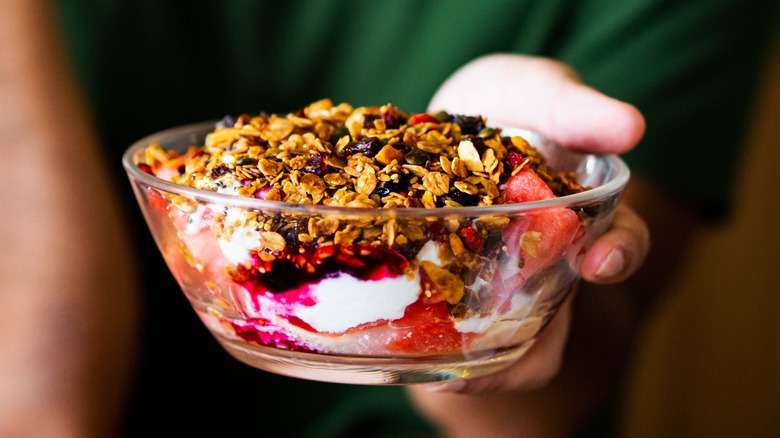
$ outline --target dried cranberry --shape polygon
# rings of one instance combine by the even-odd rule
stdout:
[[[383,118],[385,122],[387,128],[392,129],[397,129],[402,125],[406,123],[406,118],[394,111],[395,112],[387,112],[383,114]]]
[[[316,175],[321,177],[328,172],[329,166],[325,162],[325,155],[318,153],[311,156],[308,161],[305,170]]]
[[[515,151],[509,151],[506,156],[505,160],[508,165],[512,168],[519,166],[526,159],[519,152]]]

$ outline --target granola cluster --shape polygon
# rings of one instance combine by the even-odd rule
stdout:
[[[330,99],[322,99],[290,115],[262,114],[252,117],[245,114],[233,119],[227,116],[206,138],[204,145],[192,148],[183,155],[152,145],[146,150],[146,162],[156,175],[161,167],[178,170],[173,182],[197,188],[216,191],[234,190],[238,195],[292,203],[371,208],[438,208],[500,204],[504,202],[498,186],[525,166],[532,167],[559,197],[584,190],[570,174],[550,172],[540,154],[523,138],[502,136],[501,129],[486,127],[484,118],[443,113],[409,115],[393,105],[354,108],[345,102],[334,106]]]
[[[540,153],[520,136],[503,136],[501,129],[487,127],[485,118],[444,113],[430,114],[409,114],[392,105],[354,108],[346,103],[335,105],[327,98],[285,115],[265,114],[224,118],[206,137],[203,145],[194,145],[181,154],[152,143],[146,150],[143,168],[154,175],[164,175],[176,183],[201,189],[290,203],[363,208],[445,208],[501,204],[505,202],[501,184],[528,165],[560,196],[585,190],[572,174],[551,172]],[[286,260],[305,272],[314,272],[331,257],[371,258],[376,245],[393,250],[411,261],[425,243],[434,238],[442,249],[441,258],[450,261],[444,266],[422,260],[418,266],[427,278],[425,295],[441,292],[454,316],[463,315],[468,308],[464,303],[478,277],[488,282],[504,250],[501,231],[510,221],[505,217],[468,217],[434,220],[408,218],[316,215],[262,210],[236,217],[223,213],[217,232],[228,237],[239,227],[258,231],[258,246],[255,256],[271,270],[274,262]],[[182,196],[172,198],[171,203],[187,213],[195,210],[194,202]],[[245,280],[253,274],[239,266],[230,275]],[[533,253],[533,236],[528,236],[528,253]]]

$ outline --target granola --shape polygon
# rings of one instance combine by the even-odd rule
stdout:
[[[167,167],[179,173],[171,179],[176,183],[207,190],[220,191],[240,185],[239,195],[267,199],[269,190],[275,190],[272,199],[292,203],[377,208],[462,207],[500,204],[505,202],[497,187],[525,166],[529,166],[546,181],[557,197],[585,190],[572,174],[550,171],[542,155],[521,136],[504,136],[501,129],[487,127],[485,118],[441,113],[433,115],[409,114],[390,104],[374,107],[353,107],[345,102],[335,106],[329,99],[322,99],[296,112],[284,115],[262,114],[251,117],[245,114],[235,118],[227,117],[207,136],[203,145],[193,146],[184,155],[152,143],[147,150],[146,161],[154,174]],[[430,203],[422,202],[428,196]]]

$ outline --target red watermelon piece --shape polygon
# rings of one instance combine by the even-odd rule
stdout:
[[[504,230],[504,238],[511,261],[501,266],[499,280],[504,282],[504,287],[509,290],[517,290],[525,284],[525,280],[535,273],[561,259],[579,234],[581,226],[578,216],[573,210],[564,207],[545,210],[514,219]],[[544,181],[530,168],[525,168],[507,180],[503,188],[507,202],[519,203],[554,198],[554,194]]]
[[[447,311],[445,302],[430,303],[418,302],[408,306],[403,317],[390,323],[398,332],[398,336],[387,344],[388,351],[411,354],[436,354],[460,352],[469,339],[469,334],[459,332],[455,327]]]

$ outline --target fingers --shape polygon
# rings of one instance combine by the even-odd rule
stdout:
[[[598,284],[618,283],[628,278],[641,266],[650,248],[650,234],[647,225],[635,212],[622,204],[617,207],[609,230],[603,235],[590,247],[585,255],[581,268],[582,278],[587,281]]]
[[[443,84],[434,96],[429,107],[430,111],[444,110],[455,113],[486,116],[490,124],[525,128],[537,131],[563,146],[594,153],[623,153],[634,147],[644,134],[645,122],[640,112],[631,105],[606,96],[581,82],[576,73],[566,65],[547,59],[516,55],[492,55],[475,60],[457,71]]]
[[[644,119],[638,110],[631,105],[606,96],[581,83],[567,82],[561,85],[548,110],[546,123],[543,119],[538,129],[556,142],[576,150],[601,154],[626,152],[635,146],[644,134],[645,126]]]

